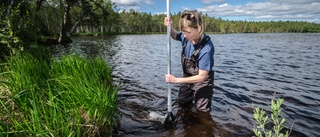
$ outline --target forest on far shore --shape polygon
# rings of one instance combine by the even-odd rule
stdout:
[[[38,0],[28,1],[6,0],[0,2],[0,42],[1,48],[5,47],[10,48],[17,48],[35,44],[53,45],[58,44],[66,44],[71,42],[70,36],[79,35],[96,35],[119,34],[139,34],[162,33],[166,33],[166,29],[163,25],[163,21],[166,15],[164,14],[154,14],[142,12],[138,12],[134,10],[122,10],[118,9],[117,5],[109,0]],[[320,33],[320,24],[297,21],[277,21],[261,22],[224,20],[216,17],[211,17],[204,13],[201,13],[206,33]],[[178,31],[178,20],[182,12],[175,13],[171,16],[174,22],[174,26]]]

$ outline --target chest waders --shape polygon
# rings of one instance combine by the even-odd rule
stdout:
[[[195,108],[200,111],[207,112],[211,110],[211,101],[213,93],[212,88],[213,90],[213,80],[214,72],[210,71],[204,81],[197,83],[191,83],[193,84],[185,83],[181,84],[179,91],[179,102],[183,107],[191,105],[194,98],[195,104]],[[199,62],[197,61],[198,55],[201,50],[210,39],[210,37],[206,36],[201,42],[199,47],[193,51],[193,52],[190,58],[187,57],[184,53],[185,48],[188,42],[186,39],[184,43],[181,55],[181,60],[183,72],[183,77],[188,77],[198,75],[199,71]]]

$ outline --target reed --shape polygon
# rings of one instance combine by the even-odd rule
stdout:
[[[70,55],[57,59],[49,59],[40,54],[37,55],[28,53],[14,55],[4,63],[0,65],[1,69],[0,76],[1,92],[0,97],[0,134],[4,136],[94,136],[104,134],[111,134],[112,127],[115,121],[114,117],[116,108],[116,96],[118,89],[112,85],[111,71],[107,63],[101,58],[97,58],[89,60],[76,56]]]

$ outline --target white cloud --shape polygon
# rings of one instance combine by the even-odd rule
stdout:
[[[205,4],[210,4],[216,2],[221,2],[219,3],[224,2],[226,1],[224,0],[201,0],[199,1]]]
[[[244,5],[231,5],[226,3],[219,5],[212,5],[196,9],[211,16],[220,17],[224,18],[225,17],[230,17],[234,16],[239,17],[243,16],[244,17],[250,17],[249,21],[250,20],[285,20],[283,21],[290,20],[305,20],[320,23],[320,4],[319,0],[304,0],[304,2],[299,2],[302,0],[277,0],[277,2],[266,2],[252,3],[248,3]],[[310,2],[305,4],[305,1]]]
[[[307,21],[320,23],[320,0],[270,0],[265,2],[261,2],[261,0],[256,0],[257,2],[250,2],[245,4],[239,5],[233,5],[229,3],[222,3],[224,2],[229,2],[225,0],[197,0],[197,1],[205,4],[205,7],[198,7],[197,10],[210,16],[215,17],[220,17],[224,19],[228,19],[232,18],[236,19],[257,21],[283,20],[283,21],[290,20]],[[163,6],[155,4],[157,2],[165,3],[165,0],[111,0],[117,4],[118,8],[123,9],[132,9],[138,11],[144,10],[148,10],[163,9]],[[181,10],[187,10],[194,9],[194,7],[185,7],[181,3]],[[172,3],[181,1],[179,0],[171,0]]]
[[[276,3],[280,3],[295,4],[308,4],[318,2],[319,4],[319,0],[272,0],[270,1]]]
[[[119,6],[133,6],[138,4],[141,0],[111,0],[114,2]]]
[[[113,2],[120,6],[132,6],[144,4],[150,5],[154,4],[154,0],[112,0],[112,2]]]
[[[154,4],[154,0],[110,0],[115,3],[116,3],[117,6],[121,9],[132,9],[138,11],[140,11],[140,9],[143,5],[147,4],[145,5],[150,5]]]

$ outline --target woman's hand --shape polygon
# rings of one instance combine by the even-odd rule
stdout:
[[[168,75],[165,75],[166,81],[168,83],[178,83],[178,78],[177,78],[174,76],[170,74],[166,74]]]
[[[168,27],[170,22],[171,23],[172,23],[172,19],[169,17],[165,17],[164,22],[164,26]]]

